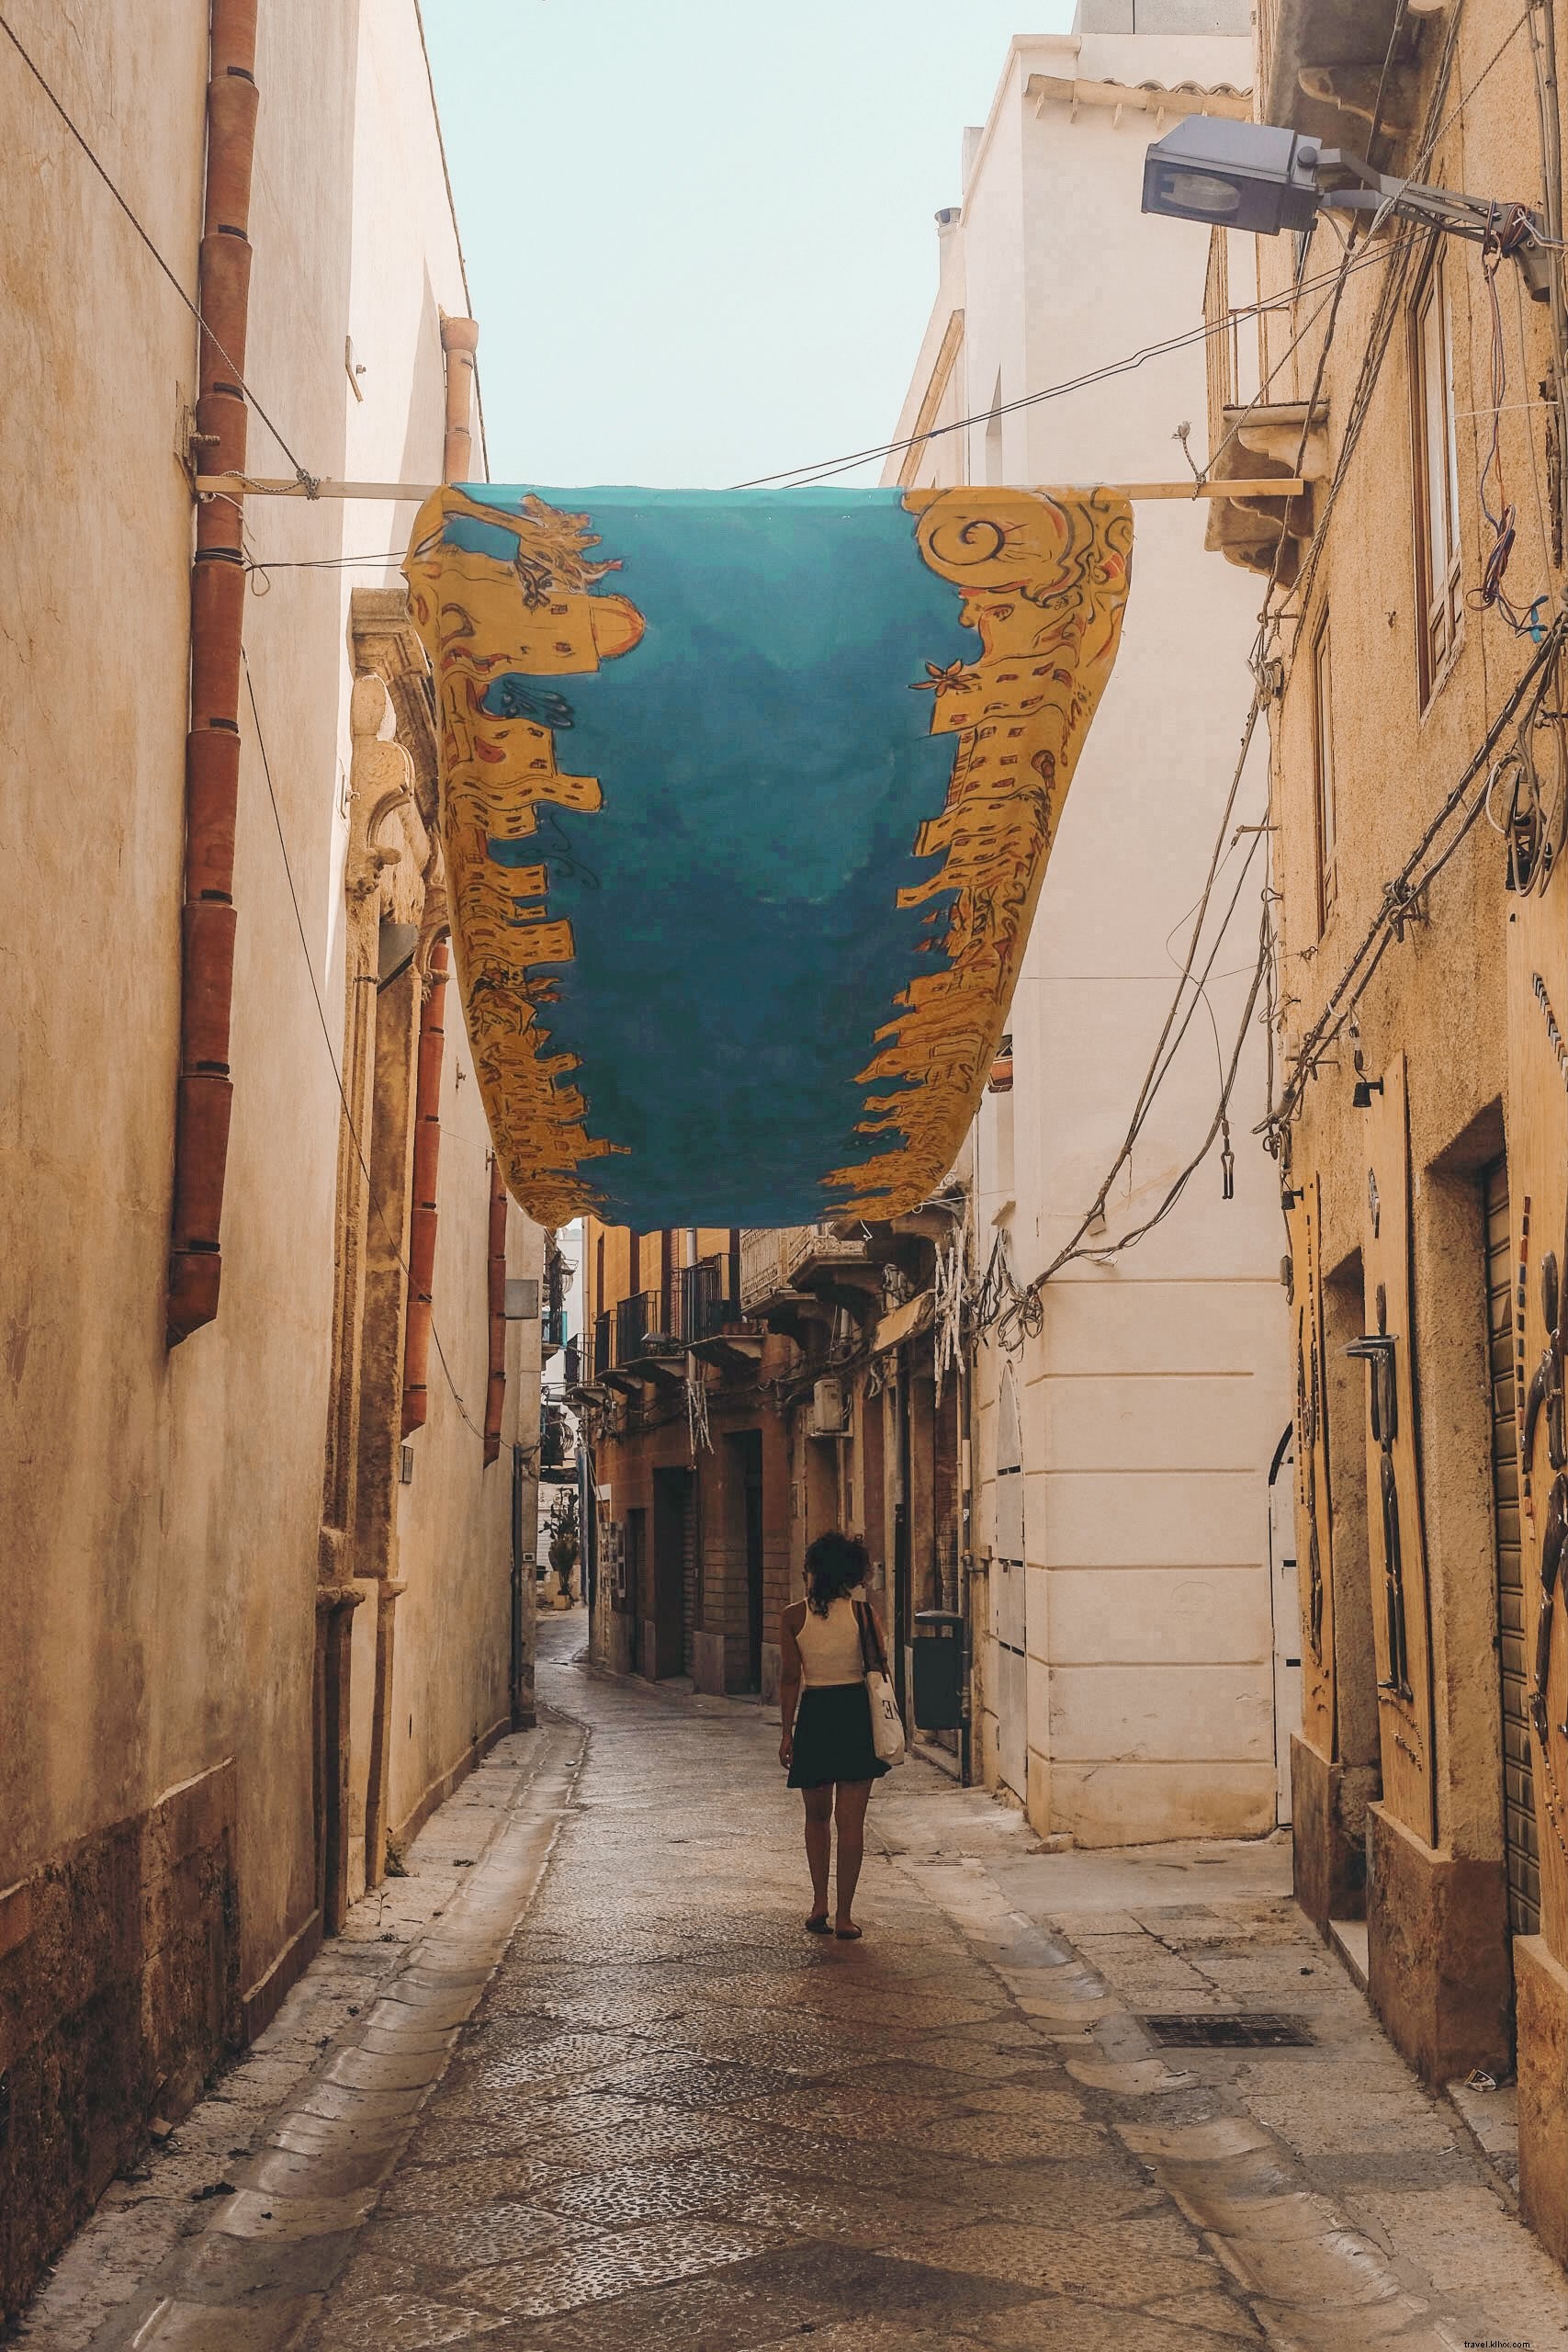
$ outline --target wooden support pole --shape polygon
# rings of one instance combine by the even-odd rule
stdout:
[[[206,474],[196,477],[195,489],[200,497],[247,495],[422,503],[444,485],[388,482],[355,482],[323,480],[308,488],[294,479]],[[1290,497],[1302,494],[1309,487],[1304,478],[1286,476],[1252,479],[1072,485],[1078,488],[1098,488],[1137,503]]]

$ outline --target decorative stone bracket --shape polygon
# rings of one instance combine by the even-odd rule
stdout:
[[[1302,555],[1315,528],[1320,485],[1328,476],[1327,403],[1319,401],[1313,410],[1309,427],[1306,402],[1226,407],[1222,411],[1226,438],[1211,469],[1213,479],[1256,481],[1272,476],[1305,479],[1307,490],[1292,497],[1214,498],[1211,506],[1204,545],[1239,566],[1266,574],[1273,572],[1278,554],[1278,580],[1287,588],[1295,581]]]

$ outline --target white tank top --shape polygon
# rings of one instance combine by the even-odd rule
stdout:
[[[865,1670],[854,1603],[863,1597],[859,1589],[852,1595],[842,1595],[830,1602],[826,1618],[816,1613],[807,1603],[804,1623],[795,1635],[801,1657],[804,1688],[844,1685],[863,1680]]]

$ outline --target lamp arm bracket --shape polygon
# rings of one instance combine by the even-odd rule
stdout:
[[[1434,187],[1409,182],[1375,171],[1366,160],[1344,150],[1321,150],[1314,171],[1324,209],[1368,214],[1382,211],[1476,242],[1483,242],[1513,206]],[[1535,235],[1513,248],[1533,300],[1549,300],[1552,263],[1550,249],[1541,243],[1546,233],[1541,215],[1529,208],[1520,207]],[[1322,188],[1324,175],[1342,175],[1359,184],[1352,187]]]

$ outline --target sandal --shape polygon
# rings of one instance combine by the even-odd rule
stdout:
[[[836,1939],[840,1940],[852,1941],[862,1939],[863,1930],[858,1927],[852,1926],[847,1928],[836,1927],[833,1930]]]
[[[812,1916],[806,1920],[805,1925],[807,1932],[816,1935],[828,1935],[835,1932],[831,1928],[825,1914]]]

